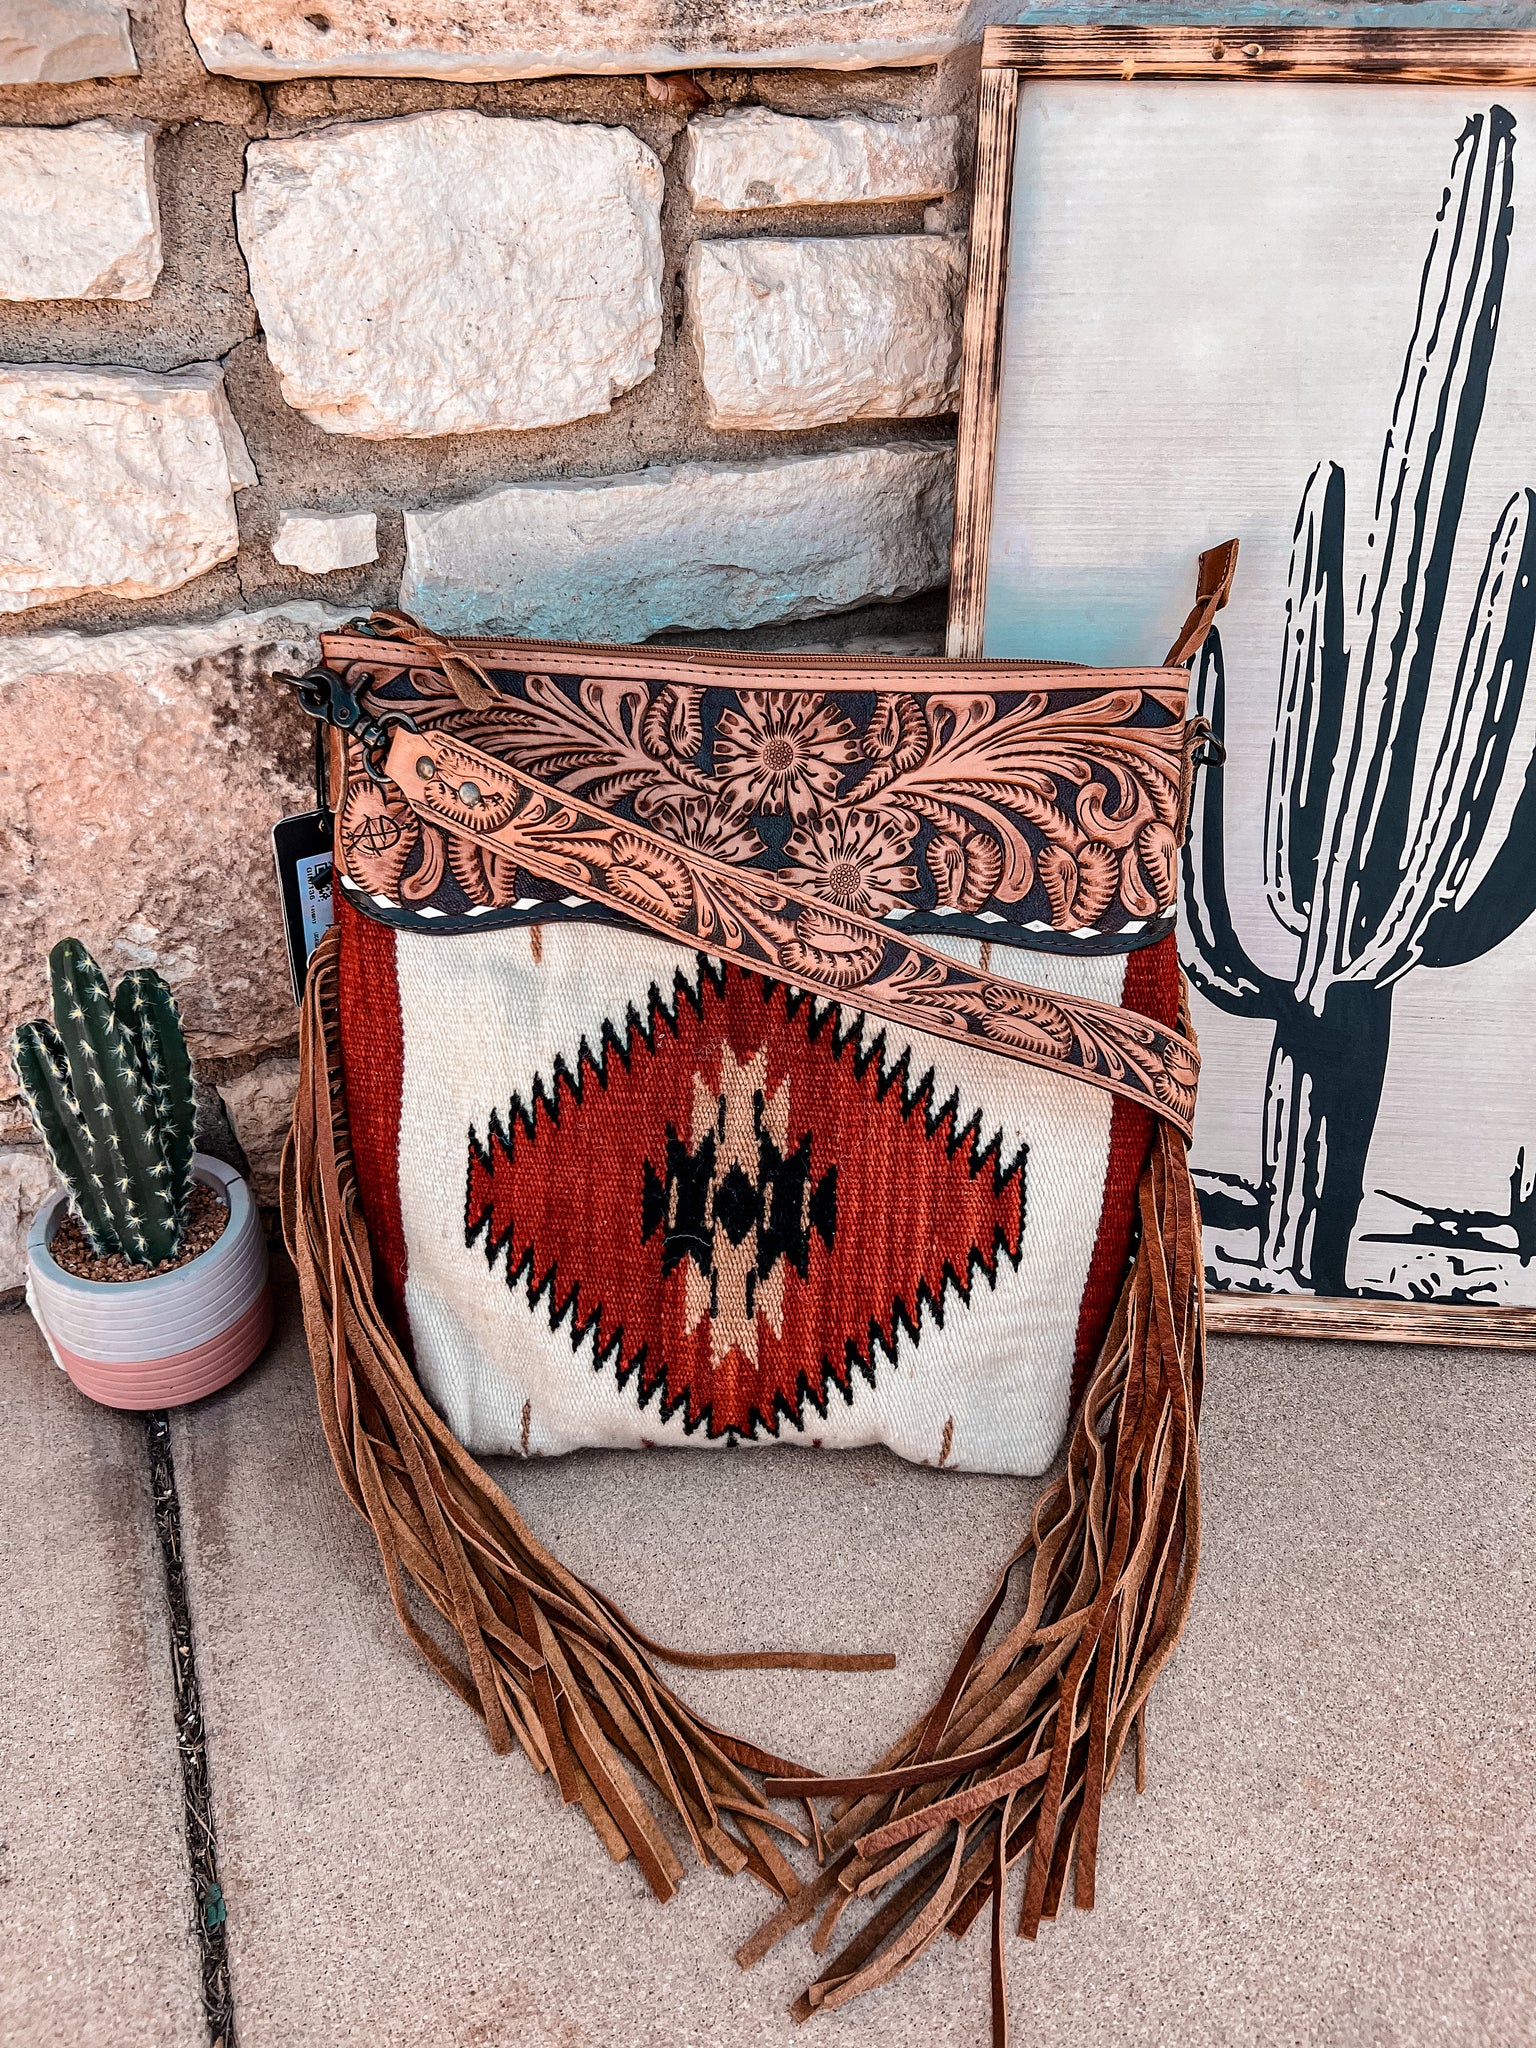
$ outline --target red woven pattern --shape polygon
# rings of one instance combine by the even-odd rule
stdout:
[[[399,1195],[399,1126],[403,1079],[403,1038],[393,930],[355,911],[339,890],[335,918],[340,929],[339,1008],[347,1105],[357,1173],[371,1245],[378,1265],[374,1281],[403,1345],[409,1351],[408,1327],[404,1311],[407,1258]]]
[[[773,981],[731,968],[632,1032],[622,1052],[609,1040],[600,1067],[585,1055],[574,1081],[561,1069],[552,1094],[515,1102],[470,1143],[466,1231],[536,1303],[547,1297],[552,1320],[570,1317],[573,1344],[595,1324],[597,1356],[625,1382],[637,1373],[639,1400],[714,1436],[814,1427],[806,1403],[825,1416],[829,1398],[855,1399],[858,1376],[873,1385],[902,1328],[913,1334],[955,1294],[965,1300],[979,1271],[991,1279],[1000,1252],[1017,1261],[1024,1224],[1023,1162],[976,1149],[974,1128],[956,1132],[953,1105],[936,1114],[929,1081],[911,1098],[902,1070],[881,1081],[878,1061],[836,1035],[833,1017]]]
[[[1101,1346],[1124,1281],[1131,1251],[1139,1185],[1152,1142],[1154,1120],[1148,1111],[1122,1098],[1115,1099],[1099,1229],[1081,1306],[1074,1362],[1072,1403],[1075,1408]],[[1141,948],[1128,956],[1123,1005],[1170,1027],[1177,1022],[1182,993],[1176,936],[1171,933],[1153,946]]]

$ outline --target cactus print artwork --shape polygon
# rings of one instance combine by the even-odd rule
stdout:
[[[1096,260],[1109,284],[1103,327],[1038,391],[1002,401],[986,652],[1030,646],[1093,660],[1114,659],[1136,621],[1071,605],[1095,486],[1103,531],[1097,581],[1120,559],[1150,595],[1141,637],[1154,637],[1163,548],[1231,528],[1244,542],[1233,603],[1197,659],[1194,703],[1226,743],[1227,761],[1204,774],[1184,855],[1183,944],[1209,1080],[1194,1139],[1210,1284],[1223,1291],[1536,1305],[1536,1090],[1529,1053],[1536,975],[1536,696],[1530,677],[1536,595],[1536,225],[1521,227],[1520,148],[1536,149],[1536,95],[1474,100],[1468,87],[1141,88],[1119,104],[1078,85],[1102,166],[1073,216],[1094,222],[1066,271]],[[1009,362],[1060,347],[1063,252],[1029,243],[1088,144],[1045,125],[1022,123],[1011,303],[1025,277],[1037,296],[1010,324]],[[1070,451],[1058,428],[1074,391],[1140,437],[1116,492],[1111,450]],[[1203,255],[1166,228],[1179,188],[1215,195],[1198,216]],[[1127,218],[1097,215],[1127,189],[1126,148],[1146,181]],[[1138,353],[1112,390],[1114,351],[1136,312]],[[1035,468],[1026,483],[1008,455],[1028,445]]]

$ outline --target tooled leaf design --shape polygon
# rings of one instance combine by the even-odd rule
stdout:
[[[1128,910],[1143,915],[1172,901],[1172,884],[1161,840],[1140,845],[1140,834],[1158,827],[1170,846],[1178,811],[1182,763],[1177,726],[1132,727],[1141,691],[1105,692],[1088,704],[1053,710],[1044,694],[1032,693],[1009,712],[997,716],[994,698],[975,694],[930,697],[925,710],[931,743],[920,759],[887,779],[872,802],[934,818],[934,800],[944,803],[953,834],[954,806],[963,804],[971,830],[981,829],[998,844],[1003,864],[994,892],[1004,901],[1019,901],[1033,890],[1038,872],[1046,887],[1054,925],[1065,928],[1095,921],[1119,890]],[[1018,820],[1033,825],[1047,844],[1039,859]],[[1063,785],[1074,793],[1075,821],[1059,801]],[[1148,867],[1163,878],[1163,894],[1148,886]]]
[[[350,876],[370,894],[398,897],[403,873],[420,839],[422,828],[416,813],[398,794],[359,772],[350,777],[339,815],[338,838],[343,861]]]
[[[454,837],[448,841],[448,860],[457,881],[471,901],[501,907],[513,902],[517,896],[515,860],[495,847],[479,845]]]
[[[663,793],[705,789],[709,783],[689,760],[701,744],[697,704],[683,701],[699,692],[664,691],[653,700],[642,683],[609,679],[584,679],[573,698],[547,676],[529,674],[523,678],[523,694],[486,710],[466,711],[453,700],[438,709],[451,716],[455,735],[561,787],[605,801],[637,791]]]
[[[549,788],[441,731],[428,737],[399,731],[390,742],[385,772],[426,825],[471,848],[628,913],[640,923],[791,983],[949,1037],[982,1044],[1121,1092],[1188,1127],[1196,1057],[1173,1032],[1115,1007],[999,979],[987,970],[898,938],[858,911],[840,909],[762,870],[729,866]],[[491,886],[493,871],[482,867],[482,886]]]

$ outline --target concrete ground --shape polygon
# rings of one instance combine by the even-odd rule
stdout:
[[[1536,1366],[1520,1355],[1230,1341],[1213,1347],[1203,1445],[1206,1540],[1201,1586],[1187,1638],[1154,1697],[1147,1794],[1118,1783],[1106,1805],[1097,1910],[1063,1917],[1009,1956],[1015,2040],[1032,2048],[1121,2044],[1392,2044],[1392,2048],[1536,2043],[1536,1459],[1529,1431]],[[342,1499],[322,1445],[290,1282],[272,1350],[237,1387],[175,1418],[173,1438],[240,2047],[759,2048],[804,2039],[785,2011],[812,1961],[802,1935],[744,1975],[731,1953],[770,1905],[752,1882],[693,1871],[665,1909],[518,1758],[495,1759],[474,1719],[419,1663],[395,1625],[369,1534]],[[0,1669],[0,2043],[167,2048],[204,2044],[166,1626],[142,1422],[92,1408],[55,1371],[24,1314],[0,1317],[0,1405],[9,1457],[0,1534],[9,1599]],[[908,1468],[879,1453],[818,1459],[787,1451],[759,1456],[587,1455],[503,1474],[532,1525],[660,1637],[707,1646],[781,1640],[898,1650],[891,1675],[681,1674],[677,1682],[717,1718],[826,1768],[866,1762],[929,1692],[1028,1511],[1029,1487]],[[830,2048],[980,2045],[988,2038],[985,1923],[960,1945],[942,1941],[908,1978],[810,2028]]]

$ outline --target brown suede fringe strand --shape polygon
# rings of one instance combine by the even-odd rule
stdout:
[[[284,1232],[297,1269],[323,1427],[342,1485],[374,1531],[399,1621],[430,1665],[485,1720],[494,1750],[521,1745],[536,1770],[552,1772],[566,1804],[579,1803],[614,1861],[633,1854],[658,1898],[671,1897],[683,1868],[630,1766],[674,1813],[700,1862],[752,1874],[783,1902],[737,1955],[745,1968],[815,1915],[812,1951],[825,1956],[842,1915],[856,1901],[875,1900],[875,1911],[791,2009],[800,2020],[838,2007],[907,1969],[943,1929],[959,1936],[991,1904],[994,2044],[1007,2043],[1004,1901],[1010,1867],[1026,1863],[1019,1932],[1030,1939],[1057,1910],[1070,1872],[1078,1906],[1092,1906],[1101,1801],[1133,1737],[1138,1790],[1144,1782],[1146,1696],[1180,1636],[1193,1591],[1199,1548],[1197,1425],[1203,1368],[1203,1301],[1197,1213],[1181,1139],[1161,1124],[1140,1192],[1141,1242],[1108,1338],[1071,1432],[1063,1472],[1037,1503],[1029,1535],[1004,1569],[934,1707],[863,1777],[828,1780],[703,1721],[657,1677],[654,1659],[699,1668],[890,1669],[890,1655],[775,1651],[687,1654],[653,1644],[603,1595],[560,1566],[427,1402],[378,1307],[348,1135],[337,1023],[337,936],[331,933],[314,955],[301,1020],[301,1079],[281,1176]],[[768,1803],[803,1801],[821,1871],[802,1883],[774,1838],[808,1839]],[[993,1650],[984,1649],[1014,1573],[1031,1558],[1025,1611]],[[412,1609],[408,1580],[448,1626],[462,1655],[448,1651]],[[825,1830],[815,1802],[832,1800]]]

